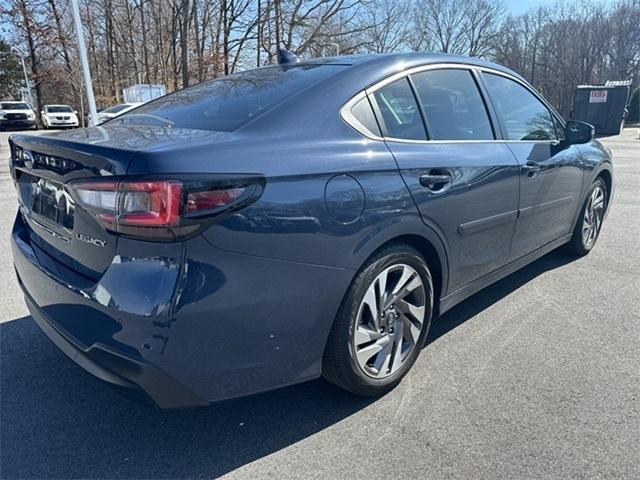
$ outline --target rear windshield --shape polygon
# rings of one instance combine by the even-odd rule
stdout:
[[[0,109],[3,110],[28,110],[29,106],[25,103],[21,102],[4,102],[0,103]]]
[[[47,106],[47,111],[51,113],[61,113],[66,112],[64,113],[72,112],[71,108],[67,106]]]
[[[163,125],[178,128],[224,131],[233,131],[269,109],[323,79],[335,73],[345,66],[339,65],[311,65],[274,66],[244,72],[194,86],[157,99],[116,118],[112,122],[120,124],[140,124]]]

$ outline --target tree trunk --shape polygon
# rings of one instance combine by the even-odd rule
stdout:
[[[145,10],[144,5],[146,0],[140,0],[140,18],[142,34],[142,38],[144,75],[144,83],[150,83],[149,66],[148,56],[147,35],[147,28],[145,14]]]
[[[180,38],[181,56],[182,86],[183,88],[189,85],[188,49],[188,37],[189,15],[189,8],[190,0],[182,0],[181,10],[180,8],[181,20]]]

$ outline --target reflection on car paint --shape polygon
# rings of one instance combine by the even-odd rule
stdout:
[[[157,257],[139,258],[116,255],[112,263],[91,293],[91,297],[103,306],[142,316],[166,316],[170,310],[172,293],[175,289],[180,270],[180,259]],[[131,294],[136,291],[136,295]]]

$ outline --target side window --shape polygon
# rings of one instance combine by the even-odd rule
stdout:
[[[426,140],[426,134],[420,111],[407,78],[402,78],[376,91],[374,95],[380,113],[384,135],[388,137],[415,140]]]
[[[424,111],[430,137],[434,140],[494,140],[494,135],[485,105],[471,72],[463,69],[439,69],[431,70],[416,74],[411,77],[414,83],[419,99]]]
[[[351,107],[351,113],[356,120],[367,130],[371,133],[379,137],[381,134],[371,106],[368,98],[365,96]]]
[[[555,130],[550,112],[545,105],[538,100],[531,92],[516,82],[502,76],[483,72],[483,77],[495,108],[506,130],[507,139],[528,141],[543,140],[556,140]]]

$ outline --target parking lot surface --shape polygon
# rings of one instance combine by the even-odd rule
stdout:
[[[321,380],[197,410],[166,413],[135,404],[77,367],[44,336],[27,314],[14,276],[8,238],[17,203],[8,169],[7,133],[0,134],[0,329],[0,478],[208,478],[226,475],[230,478],[370,478],[640,478],[640,145],[636,129],[626,129],[622,135],[602,140],[615,154],[615,199],[594,252],[580,260],[555,251],[469,299],[435,322],[428,343],[410,374],[397,389],[380,399],[355,398]]]

